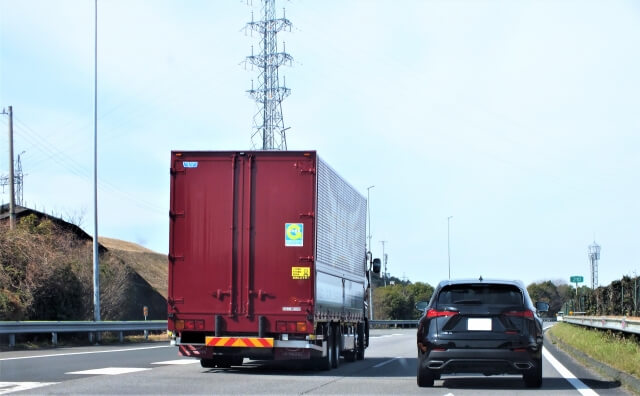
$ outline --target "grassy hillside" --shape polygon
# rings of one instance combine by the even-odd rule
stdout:
[[[126,263],[152,286],[155,291],[156,291],[166,299],[167,295],[168,264],[166,255],[160,254],[134,243],[119,240],[110,238],[100,237],[99,242],[108,249],[111,253],[120,258]]]
[[[92,245],[90,240],[86,240],[46,219],[42,220],[33,215],[21,219],[15,230],[9,230],[6,223],[0,224],[0,320],[93,320],[93,280]],[[166,319],[166,274],[166,257],[150,252],[113,249],[105,251],[100,255],[100,285],[101,319],[106,320],[142,320],[142,306],[149,306],[149,319]],[[139,274],[136,268],[140,269],[145,275]],[[148,274],[150,281],[144,279]]]

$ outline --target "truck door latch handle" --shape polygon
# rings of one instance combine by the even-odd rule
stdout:
[[[251,290],[249,291],[249,295],[257,295],[258,299],[262,300],[263,298],[271,296],[270,295],[270,294],[261,289],[257,291],[258,292]]]
[[[231,295],[231,291],[230,290],[224,291],[220,290],[222,289],[218,289],[212,293],[213,296],[219,299],[223,299],[223,296],[228,295],[230,296]]]

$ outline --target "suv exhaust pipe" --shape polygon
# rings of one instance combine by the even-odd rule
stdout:
[[[518,362],[513,365],[518,369],[523,370],[527,370],[533,367],[531,363],[527,362]]]
[[[444,363],[443,361],[429,361],[428,366],[429,369],[441,369]]]

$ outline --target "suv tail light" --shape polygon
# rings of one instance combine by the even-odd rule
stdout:
[[[458,315],[458,312],[454,311],[450,311],[444,310],[446,311],[441,311],[433,309],[429,309],[426,314],[427,318],[442,317],[449,317],[453,316]]]
[[[523,311],[512,311],[504,312],[504,315],[508,316],[521,317],[529,319],[533,319],[534,315],[533,311],[529,310],[525,310]]]

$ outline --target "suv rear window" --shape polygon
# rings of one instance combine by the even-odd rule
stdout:
[[[462,285],[453,285],[443,288],[438,295],[438,305],[450,305],[465,304],[476,305],[480,304],[485,305],[523,305],[523,296],[519,288],[510,285],[494,284],[464,284]]]

